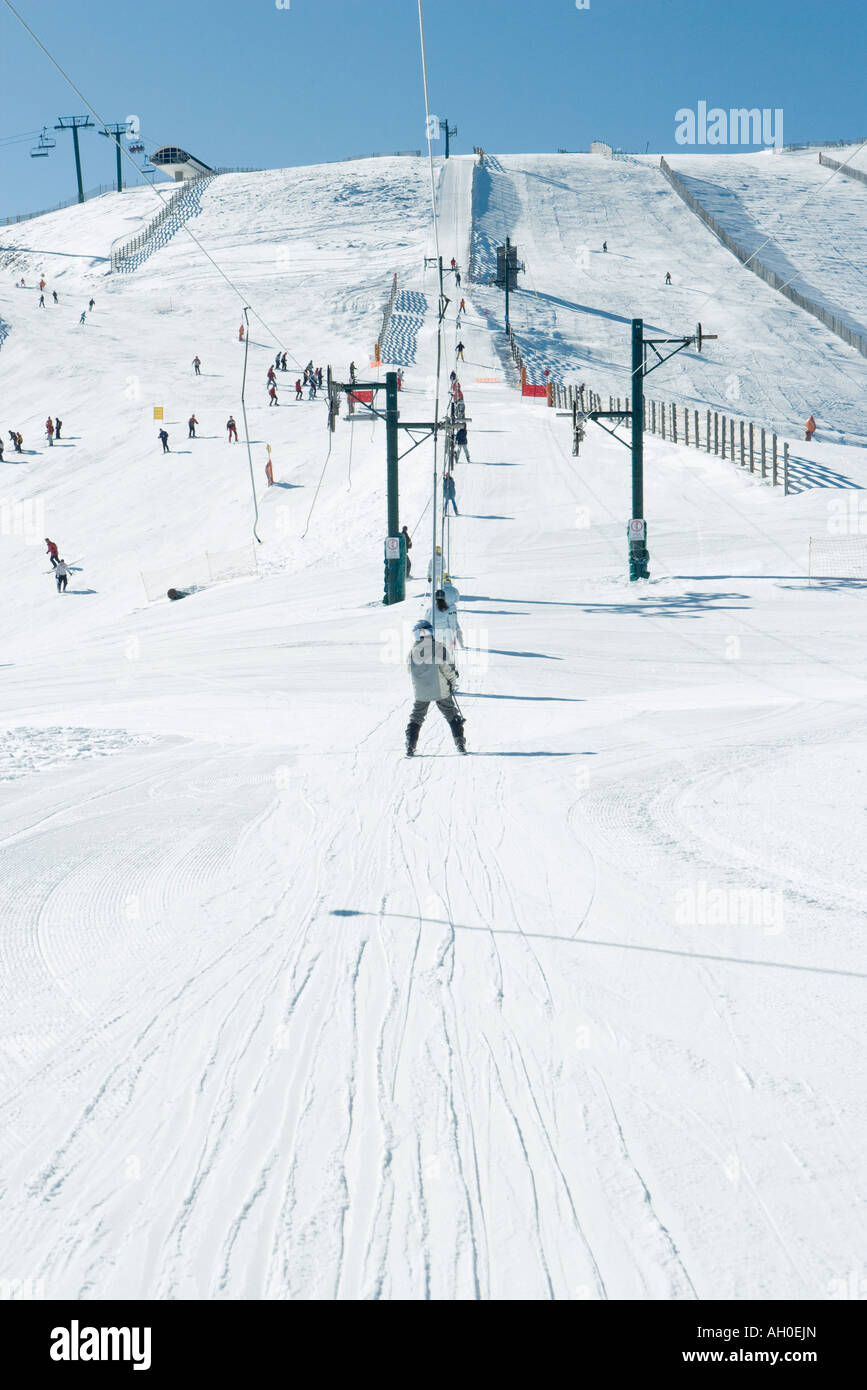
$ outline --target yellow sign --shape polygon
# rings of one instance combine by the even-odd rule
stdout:
[[[163,420],[164,416],[164,408],[160,406],[155,406],[153,409],[153,416],[154,420]]]

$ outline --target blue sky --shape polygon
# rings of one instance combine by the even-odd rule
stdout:
[[[630,150],[672,151],[677,109],[707,106],[783,108],[786,143],[867,135],[862,92],[867,21],[862,0],[590,0],[590,9],[576,9],[575,0],[427,0],[425,11],[432,110],[458,126],[454,150],[467,153],[475,145],[502,152],[587,149],[593,138]],[[290,9],[279,9],[273,0],[147,0],[139,6],[94,4],[94,0],[13,0],[17,8],[106,121],[138,114],[149,151],[160,143],[180,143],[212,165],[278,167],[373,152],[423,147],[424,131],[416,0],[292,0]],[[29,159],[29,144],[3,144],[5,138],[55,124],[58,115],[79,114],[84,108],[0,1],[0,217],[50,205],[75,193],[71,138],[58,135],[58,147],[49,159]],[[112,180],[113,166],[110,143],[91,132],[82,140],[85,188]]]

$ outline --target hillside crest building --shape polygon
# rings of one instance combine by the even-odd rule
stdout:
[[[180,147],[172,146],[163,146],[151,156],[151,163],[163,171],[169,174],[177,181],[193,179],[205,174],[214,173],[212,169]]]

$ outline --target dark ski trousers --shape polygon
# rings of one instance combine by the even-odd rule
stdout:
[[[56,579],[58,593],[59,592],[65,591],[67,586],[67,575],[58,575]]]
[[[452,696],[450,695],[442,699],[436,701],[436,706],[450,725],[460,717],[457,707]],[[419,700],[415,700],[410,717],[410,724],[421,726],[426,718],[430,704],[434,702]]]

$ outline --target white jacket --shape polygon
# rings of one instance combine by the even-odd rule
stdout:
[[[430,635],[421,635],[410,650],[407,664],[412,680],[416,700],[431,702],[447,698],[451,694],[452,686],[456,679],[455,669],[443,644],[434,640]]]

